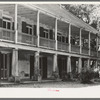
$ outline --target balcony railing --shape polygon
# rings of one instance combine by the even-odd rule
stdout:
[[[90,55],[89,54],[89,48],[82,47],[82,54]]]
[[[69,44],[67,43],[58,42],[58,50],[65,51],[67,51],[68,53],[69,49]]]
[[[18,33],[18,42],[21,43],[33,45],[37,45],[36,44],[37,37],[35,36],[33,36],[28,34],[22,33]]]
[[[71,45],[71,52],[76,53],[80,53],[80,46],[78,45]]]
[[[97,51],[93,50],[90,51],[91,56],[97,56]]]
[[[98,57],[100,57],[100,52],[98,52]]]
[[[55,49],[55,40],[48,39],[46,38],[40,37],[40,46],[45,47],[52,49]]]
[[[14,43],[15,37],[15,32],[13,30],[3,29],[5,28],[0,28],[0,39],[8,41],[13,41]]]

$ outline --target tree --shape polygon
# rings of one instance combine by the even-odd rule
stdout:
[[[95,5],[91,4],[63,4],[61,5],[67,9],[65,10],[67,10],[82,20],[87,23],[90,24],[90,25],[98,30],[100,30],[100,22],[99,24],[100,18],[100,4],[93,4]]]

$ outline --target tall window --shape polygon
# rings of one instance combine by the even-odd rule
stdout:
[[[32,35],[33,29],[32,31],[32,26],[26,26],[26,33]]]
[[[53,41],[54,37],[53,30],[51,29],[46,29],[42,27],[40,27],[40,37],[47,38],[48,39],[52,39]]]
[[[3,17],[3,28],[8,29],[10,30],[11,28],[11,18]]]
[[[59,32],[57,34],[57,40],[60,42],[64,43],[68,43],[68,37]]]
[[[33,31],[34,31],[34,25],[27,24],[26,22],[22,21],[22,33],[30,34],[30,35],[33,35]],[[34,35],[36,34],[36,32],[35,33]],[[36,30],[35,30],[36,31]]]

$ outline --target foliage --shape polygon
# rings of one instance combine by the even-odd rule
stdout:
[[[99,28],[100,28],[99,24],[100,16],[100,4],[62,4],[63,7],[70,12],[76,16],[81,19],[85,22],[89,24],[93,27],[97,29],[98,30],[100,30]]]
[[[79,78],[81,83],[89,83],[94,77],[94,72],[93,71],[88,69],[86,70],[87,69],[82,69],[81,73],[79,74]]]
[[[59,76],[58,72],[54,71],[52,74],[52,76],[54,79],[58,79],[59,77]]]
[[[62,81],[70,81],[72,76],[73,75],[69,72],[68,74],[66,71],[63,71],[62,74]]]

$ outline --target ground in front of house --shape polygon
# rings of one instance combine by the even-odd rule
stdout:
[[[65,81],[67,82],[59,81],[55,81],[57,82],[51,81],[44,81],[40,82],[32,81],[27,81],[29,82],[19,83],[5,83],[1,82],[0,85],[1,88],[79,88],[88,87],[92,86],[90,87],[100,85],[100,82],[95,82],[97,81],[87,84],[83,84],[78,81]]]

